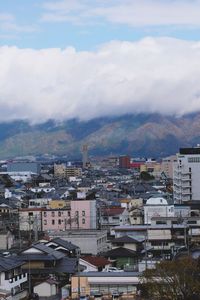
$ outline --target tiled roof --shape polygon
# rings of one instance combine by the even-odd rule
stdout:
[[[73,244],[72,243],[57,237],[57,238],[52,239],[50,242],[52,242],[58,245],[58,246],[62,246],[64,248],[68,249],[69,251],[74,250],[78,248],[79,248],[79,247]]]
[[[97,256],[84,256],[82,257],[81,258],[81,259],[88,262],[93,265],[97,267],[104,267],[106,265],[110,264],[110,261],[109,261],[103,257]]]
[[[131,250],[126,248],[120,247],[107,251],[104,255],[106,257],[114,258],[121,257],[130,257],[137,256],[136,251]]]
[[[5,271],[13,269],[18,267],[24,264],[25,262],[21,260],[16,260],[16,258],[14,257],[10,258],[12,257],[7,258],[1,257],[0,260],[0,272],[3,271]]]
[[[107,216],[113,216],[122,214],[125,209],[126,208],[118,207],[112,207],[108,208],[104,208],[102,211],[102,215]]]

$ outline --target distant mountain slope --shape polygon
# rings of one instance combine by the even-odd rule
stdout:
[[[80,157],[80,152],[81,146],[85,143],[88,143],[91,155],[127,154],[134,156],[146,156],[161,157],[176,153],[180,147],[193,146],[200,142],[200,113],[178,117],[164,116],[157,114],[148,114],[128,115],[117,117],[108,117],[95,119],[87,121],[81,121],[74,119],[59,123],[52,120],[38,125],[31,125],[27,122],[23,121],[16,121],[8,123],[0,123],[0,158],[5,158],[21,155],[44,154],[44,153],[68,155],[70,157]]]

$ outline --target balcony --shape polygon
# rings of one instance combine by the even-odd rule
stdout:
[[[182,190],[182,194],[183,196],[186,195],[191,195],[192,193],[192,191],[188,189],[189,190]]]

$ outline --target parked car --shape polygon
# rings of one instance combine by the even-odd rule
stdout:
[[[103,269],[103,272],[123,272],[123,270],[115,267],[107,267]]]

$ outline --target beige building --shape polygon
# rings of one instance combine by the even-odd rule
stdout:
[[[119,273],[111,272],[113,273],[107,272],[83,272],[78,276],[76,275],[71,277],[71,293],[72,299],[77,298],[78,294],[79,284],[80,282],[80,295],[82,296],[99,294],[106,295],[111,297],[117,293],[122,293],[127,296],[136,294],[137,286],[139,283],[139,273],[131,272],[123,272]]]
[[[70,202],[66,200],[62,200],[58,199],[60,200],[51,200],[49,203],[48,208],[51,209],[63,209],[67,207],[70,207]]]
[[[172,155],[174,156],[170,156],[162,159],[161,166],[161,172],[165,172],[164,173],[167,177],[172,179],[173,177],[173,167],[174,163],[178,160],[177,159],[176,155]]]
[[[66,166],[65,164],[54,164],[54,176],[57,177],[61,178],[65,178],[65,174]]]
[[[147,160],[145,163],[140,165],[140,173],[143,172],[147,172],[154,176],[155,177],[160,177],[161,173],[161,164],[158,162],[151,160]]]
[[[54,164],[54,176],[60,178],[64,178],[77,177],[81,176],[82,172],[82,170],[83,169],[72,166],[67,166],[64,164]]]

